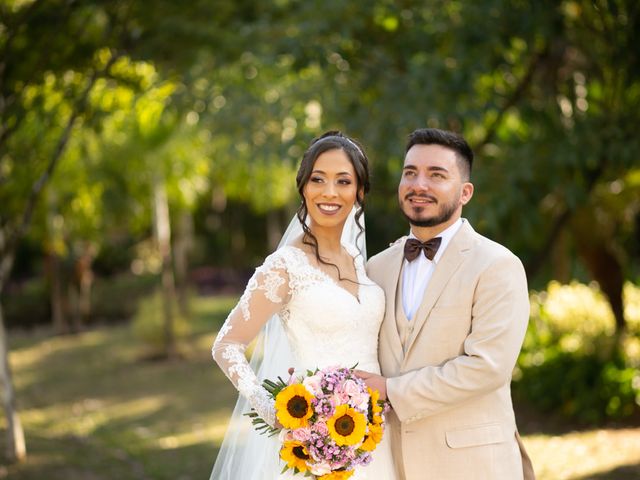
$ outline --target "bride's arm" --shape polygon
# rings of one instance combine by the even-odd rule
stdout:
[[[250,280],[239,302],[230,313],[218,334],[212,348],[213,358],[242,395],[246,397],[251,405],[261,417],[271,425],[275,424],[274,402],[263,387],[245,357],[245,349],[258,333],[263,325],[275,314],[281,311],[290,297],[289,278],[282,256],[277,252],[267,258],[262,266],[258,268]]]

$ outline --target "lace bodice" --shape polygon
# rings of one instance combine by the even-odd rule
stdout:
[[[240,392],[248,398],[251,404],[264,419],[273,420],[272,402],[251,369],[244,355],[245,348],[269,319],[278,313],[292,349],[296,369],[313,369],[330,365],[352,366],[358,363],[358,368],[379,373],[377,354],[378,333],[384,310],[384,295],[382,290],[367,277],[362,259],[355,247],[345,246],[354,261],[359,284],[357,297],[338,285],[330,276],[311,264],[303,251],[293,246],[285,246],[270,255],[254,274],[239,302],[227,318],[214,343],[212,352],[214,358]]]

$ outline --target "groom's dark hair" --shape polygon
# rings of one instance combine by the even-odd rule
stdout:
[[[409,135],[405,150],[405,155],[413,145],[420,144],[429,145],[436,144],[450,149],[454,151],[458,160],[458,165],[463,179],[468,181],[470,178],[474,155],[473,151],[464,138],[460,135],[453,132],[434,128],[424,128],[415,130]]]

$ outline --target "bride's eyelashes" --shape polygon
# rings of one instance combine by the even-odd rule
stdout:
[[[338,184],[347,186],[352,184],[353,183],[351,179],[343,178],[337,180]],[[325,179],[321,177],[311,177],[309,182],[316,183],[322,183],[326,180]]]

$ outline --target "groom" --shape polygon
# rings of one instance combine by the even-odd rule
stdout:
[[[390,400],[392,410],[388,416],[389,428],[397,469],[405,480],[435,479],[440,480],[503,480],[534,479],[534,473],[517,431],[510,393],[511,376],[528,323],[529,307],[526,277],[521,262],[506,248],[478,234],[461,215],[462,209],[472,198],[474,188],[470,180],[473,152],[463,138],[451,132],[435,129],[418,129],[409,136],[402,175],[398,189],[400,208],[411,225],[411,234],[371,259],[367,268],[370,278],[385,290],[386,310],[379,338],[379,357],[383,376],[359,371],[369,386],[378,390]]]

